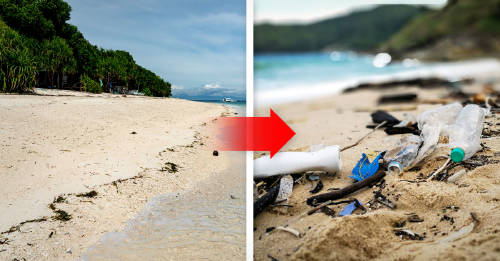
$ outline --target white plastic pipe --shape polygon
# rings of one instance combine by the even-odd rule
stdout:
[[[317,151],[311,152],[282,152],[278,153],[271,159],[269,155],[254,160],[254,177],[266,177],[283,174],[288,174],[303,173],[309,171],[324,171],[332,174],[335,173],[341,169],[341,164],[339,146],[335,145],[333,146],[329,146]]]

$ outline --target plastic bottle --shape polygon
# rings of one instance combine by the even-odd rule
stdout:
[[[481,149],[480,142],[480,138],[482,133],[485,114],[485,111],[477,105],[471,104],[464,107],[459,114],[454,125],[450,126],[449,133],[449,148],[451,149],[450,156],[453,162],[458,162],[468,159]]]
[[[339,146],[335,145],[333,146],[329,146],[313,152],[279,152],[271,159],[269,155],[259,158],[254,160],[254,177],[266,177],[285,174],[303,173],[309,171],[324,171],[333,174],[341,169],[341,164]]]
[[[417,155],[421,144],[423,140],[418,136],[414,135],[410,135],[401,139],[398,146],[390,151],[388,151],[384,157],[384,161],[388,162],[388,170],[390,174],[395,173],[399,174],[407,167],[411,166]]]

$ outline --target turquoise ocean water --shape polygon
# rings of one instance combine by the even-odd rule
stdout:
[[[374,67],[373,62],[374,56],[368,55],[357,54],[353,52],[336,52],[328,53],[309,53],[257,55],[254,59],[254,71],[255,75],[254,79],[255,87],[258,90],[273,88],[288,88],[296,86],[302,86],[306,84],[314,84],[337,81],[382,74],[390,74],[407,70],[425,65],[408,62],[404,65],[400,62],[393,63],[387,66],[380,68]]]
[[[232,107],[235,109],[238,114],[237,116],[244,116],[246,113],[246,101],[227,102],[223,102],[220,100],[198,100],[201,102],[206,102],[210,103],[221,104]]]

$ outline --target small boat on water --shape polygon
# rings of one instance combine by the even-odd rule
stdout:
[[[237,101],[229,97],[226,97],[221,100],[224,102],[235,102]]]

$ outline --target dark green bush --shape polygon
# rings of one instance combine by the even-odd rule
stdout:
[[[10,28],[0,20],[0,84],[2,92],[15,92],[19,93],[28,92],[32,90],[36,83],[37,68],[36,65],[35,58],[32,51],[28,46],[27,39]]]
[[[142,93],[146,96],[153,96],[153,95],[149,88],[144,88],[142,91]]]
[[[95,93],[102,93],[102,88],[99,83],[93,80],[89,77],[85,75],[84,74],[81,78],[81,82],[83,89],[84,90],[88,92]]]

